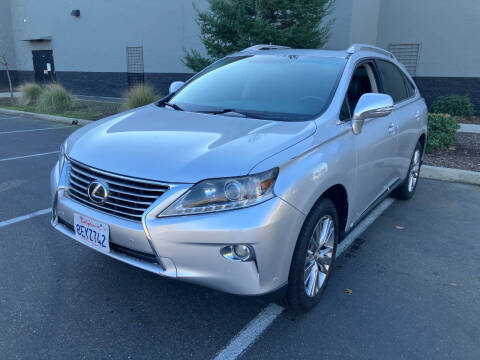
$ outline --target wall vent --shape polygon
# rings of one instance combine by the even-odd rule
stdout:
[[[135,47],[126,47],[127,65],[127,74],[128,86],[129,88],[139,84],[144,84],[144,67],[143,50],[143,46],[137,46]]]
[[[417,68],[419,57],[420,47],[420,43],[400,43],[396,44],[389,44],[389,51],[394,54],[398,61],[404,65],[411,76],[416,76]]]

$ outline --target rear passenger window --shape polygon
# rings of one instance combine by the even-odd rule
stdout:
[[[406,86],[403,75],[397,67],[391,63],[386,61],[377,60],[377,66],[379,70],[381,76],[383,87],[383,93],[390,95],[393,99],[395,103],[397,103],[408,98]]]

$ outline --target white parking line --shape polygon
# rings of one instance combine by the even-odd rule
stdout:
[[[49,209],[45,209],[34,212],[33,213],[21,216],[8,220],[0,222],[0,228],[19,222],[30,219],[34,217],[35,217],[47,214],[47,213],[51,212],[51,208],[47,208]]]
[[[13,116],[1,115],[0,113],[0,120],[4,120],[17,119],[22,119],[22,117],[20,116]]]
[[[9,158],[1,159],[0,158],[0,162],[8,161],[13,160],[28,158],[33,157],[48,155],[57,153],[60,151],[52,151],[54,152],[41,153],[29,155],[22,156]]]
[[[284,308],[274,303],[271,303],[265,308],[241,330],[239,334],[234,337],[228,345],[228,346],[218,353],[214,360],[222,360],[237,359],[249,346],[253,344],[256,340],[277,317],[283,312]]]
[[[74,127],[73,124],[72,126],[68,126],[52,127],[46,128],[34,129],[20,130],[10,131],[0,132],[0,135],[5,134],[9,134],[27,132],[43,131],[47,130],[62,129],[67,128]]]
[[[272,302],[266,307],[252,320],[231,340],[229,344],[216,355],[215,360],[232,360],[236,359],[246,351],[273,322],[279,315],[283,312],[284,308]],[[365,231],[395,200],[391,198],[387,198],[374,209],[365,219],[361,221],[349,235],[338,245],[337,249],[336,258],[337,258]]]

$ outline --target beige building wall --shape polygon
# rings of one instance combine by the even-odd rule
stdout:
[[[377,45],[389,49],[389,44],[404,43],[420,43],[420,49],[417,76],[454,77],[480,77],[480,0],[474,0],[382,0],[378,25]]]

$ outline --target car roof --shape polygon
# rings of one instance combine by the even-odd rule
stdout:
[[[367,44],[353,44],[346,50],[307,49],[296,49],[284,46],[275,45],[257,44],[228,56],[239,56],[247,54],[252,55],[273,55],[282,56],[295,55],[300,56],[325,57],[347,59],[354,55],[360,55],[360,57],[374,57],[392,60],[396,62],[395,56],[390,52],[382,48]]]
[[[228,56],[239,56],[247,54],[252,55],[270,55],[285,56],[292,55],[301,56],[324,57],[332,57],[344,59],[348,58],[350,54],[344,50],[335,50],[313,49],[302,49],[282,48],[277,49],[251,49],[253,50],[246,49],[235,53]]]

